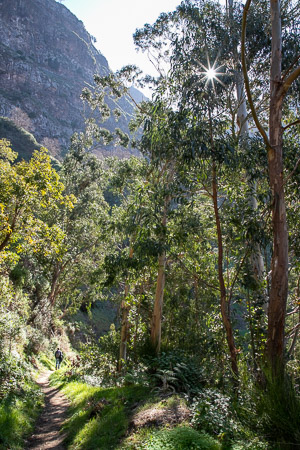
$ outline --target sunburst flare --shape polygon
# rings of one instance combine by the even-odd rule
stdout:
[[[221,81],[219,77],[225,75],[224,73],[219,70],[223,67],[221,66],[216,67],[217,63],[217,60],[211,65],[208,57],[207,60],[207,67],[203,64],[200,62],[198,63],[201,67],[204,70],[198,73],[203,77],[199,80],[201,81],[206,80],[205,85],[206,88],[210,82],[212,86],[215,93],[215,82],[217,82],[221,84],[221,85],[225,87],[224,83]]]

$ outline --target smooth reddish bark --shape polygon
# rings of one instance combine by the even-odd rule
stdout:
[[[283,131],[282,124],[282,105],[283,97],[281,88],[282,84],[281,77],[281,62],[282,58],[281,47],[281,29],[280,6],[279,0],[271,0],[272,50],[270,85],[269,133],[269,138],[270,146],[268,150],[269,181],[272,195],[272,217],[273,239],[273,251],[271,269],[271,283],[268,314],[268,328],[266,354],[268,362],[271,366],[273,377],[284,370],[284,351],[285,347],[284,338],[286,307],[288,291],[288,238],[286,212],[284,193],[283,168],[283,157],[282,152],[283,148],[282,135]]]

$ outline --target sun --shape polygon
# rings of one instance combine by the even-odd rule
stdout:
[[[217,60],[211,65],[208,57],[207,59],[207,67],[200,62],[197,63],[201,66],[202,69],[204,70],[199,73],[203,77],[199,80],[201,81],[206,80],[205,84],[205,88],[210,82],[212,86],[215,93],[215,84],[213,83],[217,82],[224,86],[223,82],[218,78],[223,75],[225,74],[219,70],[223,67],[221,66],[216,67],[217,61]]]
[[[212,80],[215,78],[216,78],[216,72],[214,68],[210,68],[206,71],[206,75],[207,79]]]

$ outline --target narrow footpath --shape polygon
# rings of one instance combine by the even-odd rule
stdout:
[[[49,385],[49,377],[52,372],[42,372],[37,380],[45,396],[45,405],[43,411],[38,419],[34,433],[27,441],[26,446],[26,450],[44,450],[49,449],[62,450],[65,448],[62,443],[65,436],[60,431],[62,425],[67,416],[68,401],[65,396],[62,395],[58,389]]]

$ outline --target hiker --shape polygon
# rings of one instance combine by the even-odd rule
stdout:
[[[59,346],[55,352],[56,364],[56,370],[60,368],[60,365],[63,359],[63,355],[61,349],[60,351]]]

